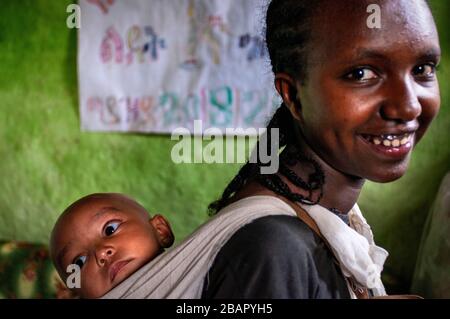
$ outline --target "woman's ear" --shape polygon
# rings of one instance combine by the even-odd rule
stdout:
[[[157,238],[159,243],[161,247],[166,248],[170,247],[173,244],[174,240],[174,236],[169,223],[162,215],[154,215],[150,220],[150,222],[156,231]]]
[[[282,98],[285,105],[290,111],[293,117],[297,120],[301,120],[301,105],[300,101],[297,87],[296,82],[293,77],[286,73],[275,73],[275,87],[279,94]]]

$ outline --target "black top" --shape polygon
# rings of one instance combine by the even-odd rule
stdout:
[[[282,299],[293,298],[301,299],[310,298],[350,298],[346,282],[340,269],[333,260],[333,256],[322,240],[301,219],[291,216],[278,215],[259,218],[238,230],[221,249],[215,259],[213,264],[206,277],[201,298],[278,298]]]

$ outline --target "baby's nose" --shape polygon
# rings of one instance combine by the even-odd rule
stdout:
[[[99,261],[101,265],[104,265],[109,258],[113,255],[113,250],[112,248],[108,248],[106,249],[102,249],[99,256]]]

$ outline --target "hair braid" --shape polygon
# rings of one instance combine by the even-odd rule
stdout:
[[[302,80],[306,80],[306,70],[308,54],[308,45],[311,38],[311,30],[312,20],[316,11],[320,6],[322,1],[317,0],[313,1],[289,0],[272,0],[268,6],[266,18],[266,42],[272,66],[273,73],[286,72]]]
[[[257,168],[257,164],[248,162],[243,166],[242,166],[238,173],[226,187],[222,194],[221,198],[215,201],[208,206],[208,210],[211,215],[217,212],[221,209],[227,205],[229,199],[239,190],[243,187],[250,178],[254,175]]]
[[[259,156],[258,155],[256,163],[247,162],[244,166],[242,166],[238,173],[226,187],[222,194],[221,198],[215,201],[208,206],[208,210],[211,215],[215,213],[227,205],[228,201],[235,193],[241,189],[252,179],[257,175],[261,164]],[[286,119],[289,119],[291,116],[288,109],[282,104],[276,111],[268,124],[267,129],[269,132],[271,128],[279,128],[280,147],[287,145],[287,135],[285,131],[285,125],[280,125],[280,123],[285,123]],[[270,133],[267,136],[269,146],[271,142]],[[260,146],[259,140],[255,147],[257,151]]]
[[[286,72],[301,80],[305,80],[306,76],[307,56],[307,48],[310,38],[312,21],[315,11],[320,5],[321,1],[279,0],[272,0],[267,9],[265,37],[273,72]],[[240,169],[238,173],[226,187],[220,199],[210,204],[208,208],[210,214],[214,214],[227,205],[234,194],[240,190],[252,180],[256,180],[273,191],[291,200],[306,203],[314,203],[319,201],[322,196],[322,186],[324,182],[323,173],[319,164],[298,154],[293,153],[283,157],[287,165],[293,165],[297,162],[307,162],[313,165],[315,172],[308,177],[308,181],[304,181],[285,165],[281,163],[280,173],[295,185],[310,192],[308,197],[293,193],[280,177],[275,174],[271,175],[262,175],[258,173],[262,164],[258,156],[255,164],[248,162]],[[271,128],[279,128],[279,144],[280,148],[290,145],[295,146],[294,128],[292,115],[283,103],[275,112],[267,127],[267,145],[271,145]],[[320,188],[320,193],[315,201],[311,200],[312,191]],[[255,146],[258,155],[260,145],[259,140]]]

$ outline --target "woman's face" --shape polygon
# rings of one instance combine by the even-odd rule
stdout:
[[[392,181],[402,176],[407,167],[412,149],[422,137],[439,110],[440,98],[435,69],[440,57],[439,40],[431,14],[423,1],[398,0],[384,1],[367,1],[355,0],[347,8],[337,6],[337,2],[332,2],[323,8],[315,19],[310,45],[306,82],[297,84],[298,95],[301,105],[300,128],[307,142],[320,157],[332,167],[346,174],[379,182]],[[366,13],[367,5],[377,2],[381,10],[381,28],[370,29],[366,23],[371,13]]]

